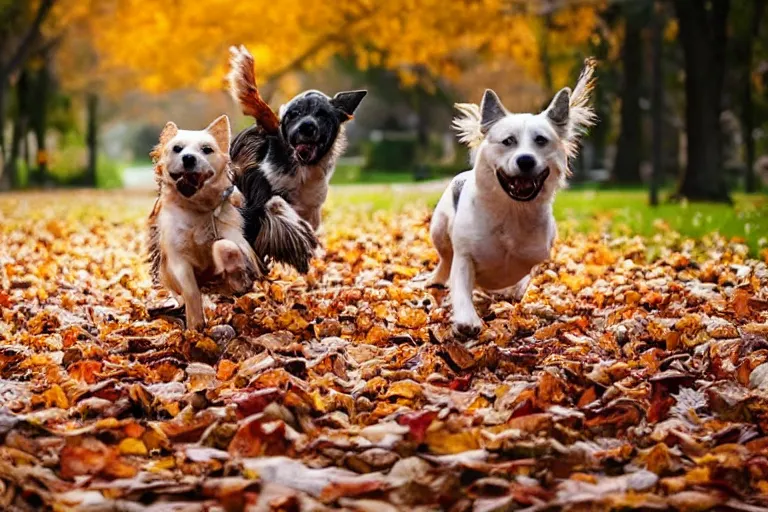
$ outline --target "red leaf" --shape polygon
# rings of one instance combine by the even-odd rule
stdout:
[[[404,414],[397,418],[397,423],[403,426],[407,426],[409,428],[411,437],[418,443],[422,443],[425,438],[427,429],[438,415],[438,411],[421,411],[417,412]]]
[[[262,412],[269,404],[274,402],[280,398],[282,394],[277,388],[266,388],[238,393],[231,398],[231,402],[235,404],[237,408],[237,414],[240,419]]]

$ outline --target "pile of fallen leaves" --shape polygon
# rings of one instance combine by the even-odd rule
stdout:
[[[152,288],[143,258],[144,220],[153,198],[72,192],[0,197],[0,510],[321,510],[334,507],[357,511],[431,510],[659,509],[759,511],[768,508],[768,266],[748,256],[746,246],[714,236],[688,241],[671,232],[654,240],[575,235],[557,245],[553,260],[541,266],[522,304],[480,295],[476,298],[487,325],[477,340],[453,339],[447,291],[425,289],[419,278],[437,262],[428,240],[429,209],[418,205],[398,213],[368,213],[341,208],[328,212],[323,255],[305,278],[280,268],[248,295],[235,299],[212,297],[208,304],[209,329],[200,335],[182,331],[179,317],[149,315],[167,297]]]

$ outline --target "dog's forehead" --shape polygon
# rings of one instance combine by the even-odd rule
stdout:
[[[524,129],[529,120],[534,117],[530,114],[508,114],[494,124],[491,129],[491,134],[498,136],[506,136],[506,135],[519,132]]]
[[[312,107],[323,105],[328,105],[330,101],[330,97],[323,93],[317,90],[309,90],[303,92],[291,99],[288,103],[283,106],[284,110],[288,110],[299,105],[308,105]]]
[[[551,125],[542,114],[533,114],[526,113],[522,114],[510,114],[501,119],[492,127],[491,132],[493,136],[500,137],[505,137],[509,135],[518,135],[524,132],[529,131],[540,133],[550,133],[554,131]]]
[[[174,143],[192,144],[199,143],[214,143],[215,140],[211,134],[204,130],[179,130],[175,137],[171,141],[169,144]]]

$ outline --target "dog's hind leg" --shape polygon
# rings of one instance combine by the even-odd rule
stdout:
[[[446,286],[450,277],[454,251],[450,233],[451,227],[451,218],[453,214],[451,194],[449,189],[443,196],[439,202],[434,212],[430,227],[430,234],[433,244],[438,252],[440,259],[437,267],[427,282],[427,286]]]
[[[450,276],[453,259],[453,250],[448,225],[449,224],[447,216],[441,215],[432,222],[430,233],[433,243],[439,254],[440,260],[435,270],[428,281],[428,286],[445,286],[448,282]]]
[[[529,286],[531,281],[531,276],[529,273],[519,281],[519,282],[512,286],[501,290],[494,291],[493,294],[505,300],[522,301]]]

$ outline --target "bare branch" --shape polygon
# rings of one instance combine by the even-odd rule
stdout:
[[[22,65],[28,56],[35,41],[39,35],[42,24],[52,8],[56,0],[42,0],[32,23],[27,32],[22,39],[16,51],[9,61],[0,70],[0,76],[8,76]]]

